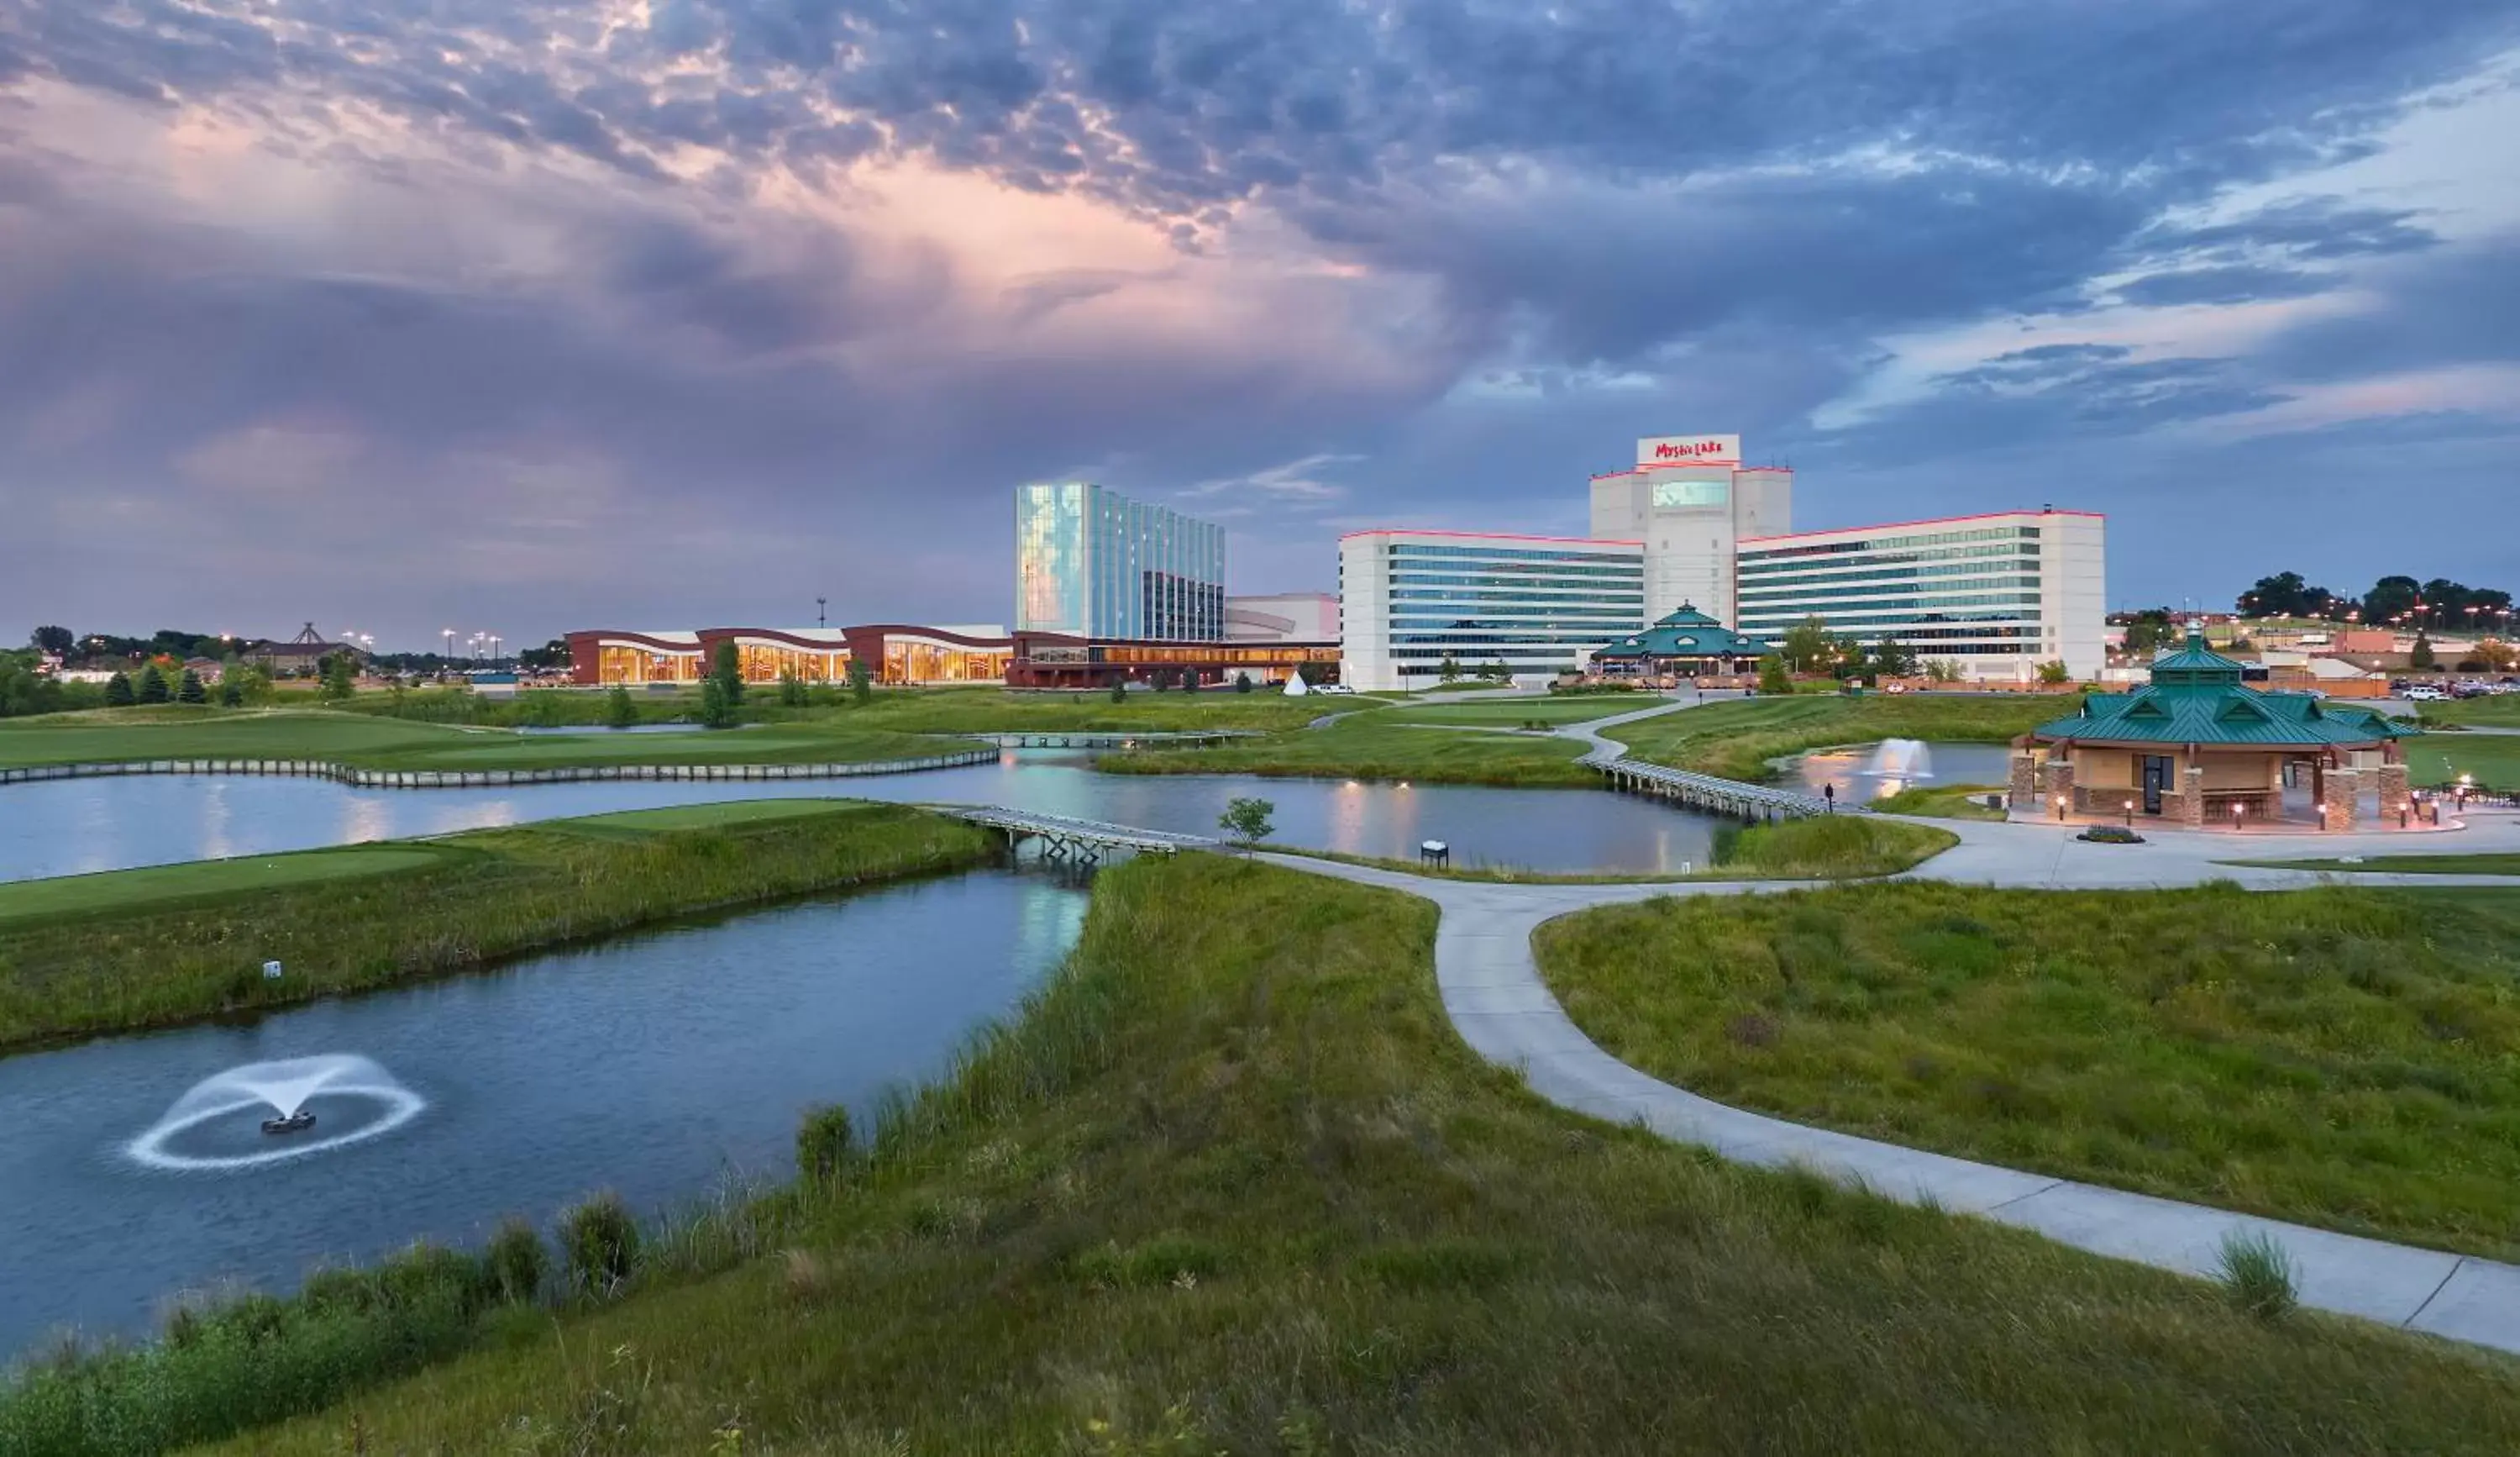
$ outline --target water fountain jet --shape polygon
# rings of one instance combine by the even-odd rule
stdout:
[[[125,1146],[124,1155],[144,1166],[166,1170],[228,1170],[253,1167],[371,1139],[408,1122],[426,1108],[426,1101],[370,1059],[353,1054],[332,1054],[242,1065],[201,1080],[174,1102],[158,1121]],[[313,1125],[313,1114],[307,1105],[316,1098],[362,1100],[379,1106],[381,1116],[318,1140],[295,1141],[249,1155],[211,1155],[183,1152],[173,1144],[189,1130],[242,1113],[270,1114],[259,1120],[264,1131],[299,1132]]]

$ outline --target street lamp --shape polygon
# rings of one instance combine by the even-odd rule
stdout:
[[[2128,829],[2132,830],[2132,819],[2136,802],[2130,798],[2124,802],[2126,824]]]
[[[2053,800],[2056,816],[2059,821],[2064,821],[2067,801],[2064,796],[2056,796]]]
[[[2240,827],[2246,804],[2236,800],[2231,805],[2232,821],[2235,831]]]

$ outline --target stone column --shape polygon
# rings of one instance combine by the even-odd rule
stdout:
[[[2353,831],[2357,826],[2362,775],[2358,770],[2341,767],[2329,770],[2326,776],[2325,796],[2322,801],[2321,829],[2332,832]]]
[[[2007,806],[2012,813],[2038,816],[2041,811],[2038,790],[2038,760],[2036,749],[2014,748],[2010,753]]]
[[[2070,758],[2060,752],[2050,757],[2046,766],[2046,793],[2038,807],[2038,814],[2045,819],[2055,814],[2057,800],[2062,799],[2069,812],[2075,807],[2075,788],[2073,766]]]
[[[2380,817],[2384,825],[2395,826],[2411,803],[2408,766],[2401,760],[2381,764],[2376,771]]]
[[[2184,828],[2202,828],[2205,821],[2205,798],[2203,787],[2203,768],[2190,762],[2181,769],[2176,813],[2177,821]]]

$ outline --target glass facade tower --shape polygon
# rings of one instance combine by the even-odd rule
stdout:
[[[1225,544],[1223,528],[1085,481],[1026,484],[1016,491],[1017,630],[1058,633],[1101,640],[1210,642],[1224,639]]]

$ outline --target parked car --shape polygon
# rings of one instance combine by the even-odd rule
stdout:
[[[2443,702],[2448,696],[2439,688],[2429,685],[2418,684],[2408,686],[2399,691],[2398,697],[2409,702]]]

